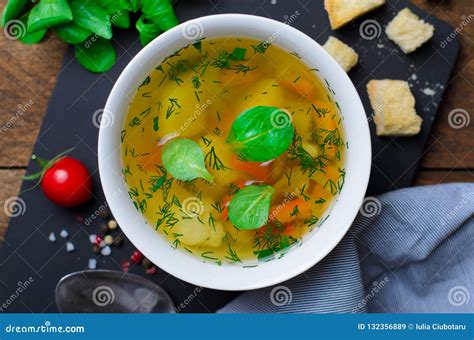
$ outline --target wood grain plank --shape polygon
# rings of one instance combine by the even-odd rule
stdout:
[[[60,68],[66,45],[50,32],[41,44],[33,45],[27,45],[15,40],[8,40],[5,34],[0,34],[0,166],[4,167],[17,166],[27,166],[32,148],[36,139],[51,92],[54,86],[57,74]],[[2,9],[7,0],[0,0],[0,6]]]
[[[461,45],[459,57],[454,70],[432,130],[431,137],[426,147],[428,151],[422,159],[421,164],[422,168],[474,168],[474,121],[466,126],[466,122],[474,119],[474,98],[472,94],[474,90],[474,15],[469,1],[419,0],[414,0],[413,3],[435,16],[449,23],[460,32],[459,36]],[[459,121],[454,120],[453,117],[458,117]]]
[[[430,185],[446,183],[461,182],[467,182],[474,183],[474,172],[470,171],[444,171],[422,170],[417,173],[414,183],[415,186],[424,185]]]
[[[8,205],[8,200],[12,198],[17,196],[20,188],[22,175],[23,177],[25,173],[25,170],[0,170],[0,186],[2,189],[0,192],[0,201],[2,208],[0,215],[0,239],[3,239],[8,224],[9,218],[8,213],[8,209],[5,209],[5,205]]]

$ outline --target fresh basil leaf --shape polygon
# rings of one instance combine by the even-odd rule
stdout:
[[[123,8],[135,13],[136,12],[141,8],[141,0],[119,0],[119,1],[120,4]]]
[[[71,21],[73,16],[70,8],[66,0],[41,0],[37,5],[32,8],[30,14],[28,18],[28,32],[33,32],[45,29],[60,24]]]
[[[104,72],[110,69],[114,64],[116,59],[116,55],[115,50],[111,42],[107,40],[100,38],[88,40],[75,46],[75,55],[77,59],[80,64],[91,72],[100,73]]]
[[[2,27],[5,27],[6,23],[10,21],[17,18],[23,11],[26,7],[26,5],[31,1],[27,0],[9,0],[5,6],[2,16]]]
[[[121,1],[115,0],[93,0],[94,2],[108,13],[113,13],[123,9],[125,9]]]
[[[232,198],[229,205],[228,215],[230,220],[237,228],[246,230],[251,229],[258,229],[266,224],[268,219],[270,208],[270,203],[274,190],[271,186],[254,186],[252,185],[239,190]]]
[[[276,158],[286,151],[292,142],[294,134],[294,128],[291,121],[291,117],[283,110],[275,107],[265,106],[257,106],[242,112],[233,123],[231,129],[227,138],[227,142],[230,143],[234,151],[242,158],[247,161],[264,162]]]
[[[142,16],[137,20],[136,25],[136,29],[138,30],[139,34],[140,41],[142,46],[145,46],[160,34],[162,33],[162,31],[156,23],[151,22],[148,20],[143,16]]]
[[[176,17],[170,0],[142,0],[142,11],[144,16],[149,20],[155,23],[164,31],[165,31],[179,24]]]
[[[85,2],[76,0],[70,2],[70,7],[72,11],[73,15],[74,21],[77,25],[94,33],[106,39],[110,39],[112,36],[112,32],[110,18],[109,14],[95,3],[90,1]]]
[[[31,45],[39,43],[44,37],[46,34],[47,30],[40,30],[38,31],[32,32],[30,33],[26,33],[26,35],[19,39],[22,42],[26,44]]]
[[[56,32],[61,39],[67,43],[73,44],[77,44],[82,42],[86,40],[92,33],[92,32],[81,27],[77,25],[73,22],[68,22],[68,23],[55,27]]]
[[[162,152],[162,161],[165,168],[173,177],[179,180],[188,181],[198,178],[203,178],[208,181],[212,181],[213,177],[207,170],[205,166],[204,153],[203,151],[197,143],[190,139],[178,138],[180,139],[173,139],[166,143]]]
[[[30,45],[38,43],[42,40],[45,35],[47,31],[46,29],[34,32],[28,33],[30,32],[25,32],[28,18],[29,12],[28,12],[21,16],[19,20],[24,24],[22,32],[19,32],[18,39],[22,42]]]
[[[131,23],[129,11],[122,9],[110,14],[110,20],[112,24],[112,25],[125,29],[129,28]]]

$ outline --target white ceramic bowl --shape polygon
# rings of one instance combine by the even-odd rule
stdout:
[[[105,194],[112,212],[122,229],[133,244],[148,258],[163,270],[185,281],[204,287],[225,290],[246,290],[264,287],[279,283],[300,274],[322,260],[338,243],[349,229],[363,201],[370,173],[371,147],[367,119],[360,99],[349,77],[328,53],[310,37],[286,24],[262,17],[237,14],[223,14],[199,18],[184,23],[162,34],[137,54],[124,70],[115,84],[107,101],[100,127],[98,150],[100,176]],[[339,197],[327,211],[329,215],[323,225],[306,236],[302,245],[291,250],[281,259],[264,262],[253,268],[244,268],[239,265],[218,265],[204,262],[200,259],[180,250],[174,250],[166,240],[154,230],[134,207],[127,193],[128,189],[121,173],[120,137],[130,100],[145,77],[167,56],[198,38],[226,37],[227,36],[245,36],[272,43],[299,54],[306,64],[319,70],[319,76],[327,81],[335,92],[334,96],[342,111],[344,132],[349,144],[346,154],[346,173],[345,184]]]

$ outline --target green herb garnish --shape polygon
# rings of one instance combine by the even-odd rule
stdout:
[[[293,139],[294,131],[290,116],[284,111],[276,107],[264,106],[257,106],[241,113],[237,118],[232,125],[231,130],[227,138],[227,142],[230,143],[235,152],[243,159],[247,161],[264,162],[275,158],[279,156],[288,149]]]
[[[67,22],[73,19],[73,14],[66,0],[41,0],[37,5],[32,8],[28,17],[28,32],[34,32],[40,30],[47,29],[53,26]]]
[[[261,54],[265,53],[268,48],[270,47],[271,43],[269,43],[265,41],[264,41],[256,45],[251,45],[251,46],[256,54],[258,53]]]
[[[87,39],[92,33],[92,32],[86,29],[79,26],[73,22],[68,22],[68,23],[55,27],[55,30],[59,37],[64,41],[71,44],[77,44],[81,43]]]
[[[69,0],[8,0],[3,11],[2,20],[3,28],[12,20],[20,20],[26,27],[16,34],[15,39],[27,44],[34,44],[40,42],[45,35],[48,29],[53,29],[61,39],[70,44],[82,44],[76,50],[77,61],[86,69],[93,72],[105,72],[115,63],[115,51],[109,40],[106,45],[97,38],[111,39],[113,34],[112,27],[129,28],[131,24],[130,13],[141,11],[141,15],[136,24],[136,28],[139,32],[141,44],[144,46],[161,33],[177,25],[178,21],[174,13],[171,0],[97,0],[91,1]],[[91,49],[96,45],[93,52],[85,51]],[[81,57],[77,57],[80,51]]]
[[[175,178],[179,180],[188,181],[198,178],[203,178],[209,181],[213,181],[213,176],[206,170],[204,159],[204,153],[198,144],[192,140],[188,139],[173,139],[164,146],[162,154],[162,160],[164,168]]]
[[[233,51],[229,56],[230,59],[234,61],[244,61],[245,59],[246,49],[244,48],[235,47]]]
[[[74,23],[81,27],[94,33],[101,37],[108,39],[112,39],[112,30],[111,26],[110,17],[106,11],[99,6],[93,1],[71,1],[69,5],[73,15],[73,19]]]
[[[270,207],[270,202],[274,189],[270,186],[248,186],[238,191],[231,200],[229,206],[229,219],[238,229],[258,229],[267,223]]]

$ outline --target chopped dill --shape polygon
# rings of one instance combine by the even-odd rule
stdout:
[[[140,125],[141,124],[141,120],[137,117],[133,117],[129,124],[129,127],[135,127]]]
[[[228,245],[228,250],[227,250],[225,258],[232,262],[233,263],[237,262],[241,262],[241,261],[238,255],[232,248],[229,242]]]
[[[198,77],[197,75],[192,77],[192,84],[195,89],[199,89],[202,83],[202,82],[199,76]]]
[[[312,177],[311,176],[318,171],[325,173],[324,169],[327,165],[330,159],[325,155],[320,155],[316,157],[312,157],[302,146],[302,140],[301,136],[296,136],[294,142],[290,146],[288,150],[288,155],[290,159],[297,160],[303,173],[309,172],[308,177]]]
[[[205,161],[208,165],[210,167],[213,169],[218,170],[225,170],[229,168],[227,167],[226,167],[218,156],[216,152],[214,147],[212,146],[210,150],[205,156]]]
[[[316,199],[314,203],[317,204],[322,204],[326,202],[326,199],[322,198],[319,198],[317,201]]]
[[[223,213],[221,212],[225,209],[222,206],[220,201],[217,201],[211,204],[212,208],[213,208],[219,213]]]
[[[214,254],[214,252],[212,251],[209,251],[201,253],[201,256],[204,258],[211,260],[216,260],[214,261],[220,260],[216,257],[210,255]]]
[[[264,54],[266,51],[271,45],[272,44],[265,41],[263,41],[257,45],[251,45],[251,46],[256,54]]]
[[[213,141],[203,136],[201,136],[201,139],[206,146],[209,147],[211,144],[212,142]]]
[[[159,129],[159,117],[157,116],[156,115],[153,119],[153,129],[156,133]]]

